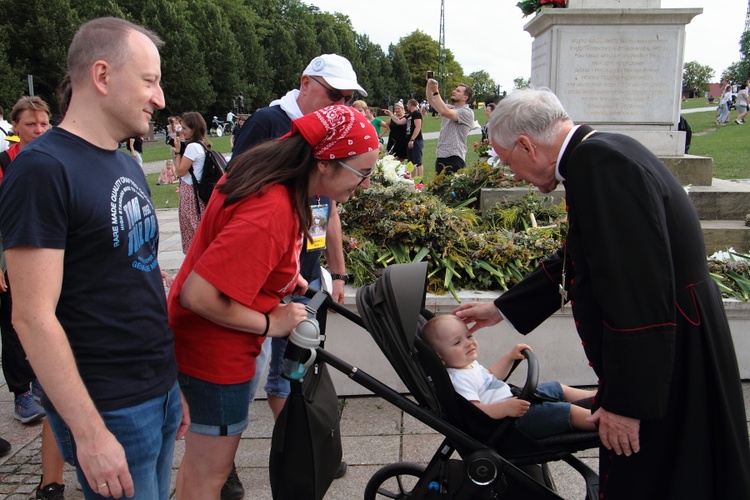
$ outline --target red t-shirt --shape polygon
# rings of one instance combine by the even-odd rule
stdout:
[[[218,191],[214,192],[180,270],[171,287],[168,300],[170,325],[175,335],[175,351],[180,372],[212,383],[223,384],[243,383],[251,379],[255,372],[255,361],[264,338],[254,333],[244,332],[218,325],[180,306],[180,293],[185,280],[193,270],[223,293],[246,307],[261,312],[269,312],[279,303],[281,298],[294,290],[299,272],[299,257],[303,240],[296,214],[293,208],[293,191],[285,186],[274,185],[263,195],[249,197],[228,207],[223,207],[225,195]]]

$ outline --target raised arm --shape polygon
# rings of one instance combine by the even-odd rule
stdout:
[[[438,88],[438,81],[431,79],[427,81],[426,94],[428,102],[440,115],[453,121],[458,121],[458,116],[455,110],[451,108],[445,103],[440,95]]]

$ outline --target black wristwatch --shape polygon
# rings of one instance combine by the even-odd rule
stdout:
[[[332,280],[342,280],[346,285],[349,281],[349,275],[347,274],[337,274],[331,273]]]

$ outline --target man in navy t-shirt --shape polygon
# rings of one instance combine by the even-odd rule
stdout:
[[[117,151],[118,140],[147,133],[152,112],[164,107],[157,36],[146,29],[118,18],[99,18],[82,25],[72,41],[68,57],[72,96],[63,122],[25,148],[8,171],[0,188],[0,230],[3,234],[9,276],[14,286],[14,323],[30,361],[49,399],[45,404],[50,422],[67,461],[75,465],[85,498],[127,497],[168,499],[175,437],[186,430],[177,384],[172,332],[168,328],[165,296],[157,259],[158,225],[144,173],[132,158]]]

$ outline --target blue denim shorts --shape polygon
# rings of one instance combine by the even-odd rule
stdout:
[[[535,439],[539,439],[571,431],[573,429],[570,420],[570,403],[564,401],[564,395],[560,382],[552,381],[539,384],[536,393],[558,400],[554,402],[542,402],[532,404],[527,413],[516,421],[515,425],[521,430]]]
[[[250,401],[250,381],[238,384],[216,384],[207,382],[179,372],[178,377],[180,388],[188,404],[191,420],[190,431],[203,435],[214,436],[231,436],[241,434],[248,426],[248,413]]]

